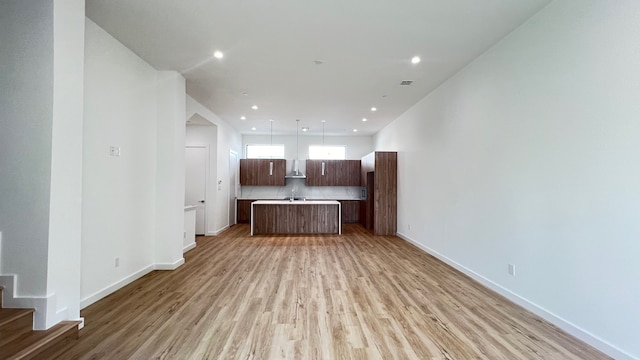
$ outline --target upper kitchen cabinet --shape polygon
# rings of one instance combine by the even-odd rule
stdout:
[[[286,161],[283,159],[240,159],[240,185],[257,186],[284,186],[285,184]]]
[[[360,160],[306,160],[306,186],[360,186]]]

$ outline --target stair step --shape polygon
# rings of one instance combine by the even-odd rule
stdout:
[[[32,331],[33,327],[33,317],[34,309],[0,309],[0,347],[2,347],[18,338],[19,337]]]
[[[0,358],[9,360],[44,359],[49,359],[62,348],[66,346],[69,342],[76,340],[78,337],[78,328],[79,321],[64,321],[47,330],[41,331],[33,331],[17,338],[7,345],[0,347]]]

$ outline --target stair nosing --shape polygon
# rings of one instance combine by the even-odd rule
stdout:
[[[25,348],[10,356],[8,359],[21,359],[31,355],[36,354],[41,350],[45,348],[49,345],[54,341],[58,339],[68,331],[79,325],[80,321],[63,321],[55,325],[59,327],[42,338],[35,343]],[[50,329],[48,330],[39,330],[33,332],[46,331],[52,330]]]

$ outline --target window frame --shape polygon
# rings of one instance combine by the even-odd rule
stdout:
[[[246,144],[245,147],[245,159],[284,159],[285,157],[285,145],[283,144]],[[279,156],[275,156],[272,154],[268,155],[270,156],[249,157],[249,148],[254,146],[257,147],[268,147],[272,148],[281,147],[282,151],[282,155],[276,154]]]
[[[309,145],[308,150],[308,158],[311,160],[346,160],[347,158],[347,145]],[[340,158],[334,157],[316,157],[312,156],[312,147],[321,148],[325,147],[326,148],[340,148],[344,149],[344,157]]]

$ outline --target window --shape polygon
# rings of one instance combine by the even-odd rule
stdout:
[[[324,160],[346,160],[346,146],[342,145],[309,145],[309,159]]]
[[[264,159],[273,158],[284,159],[284,145],[246,145],[246,159]]]

